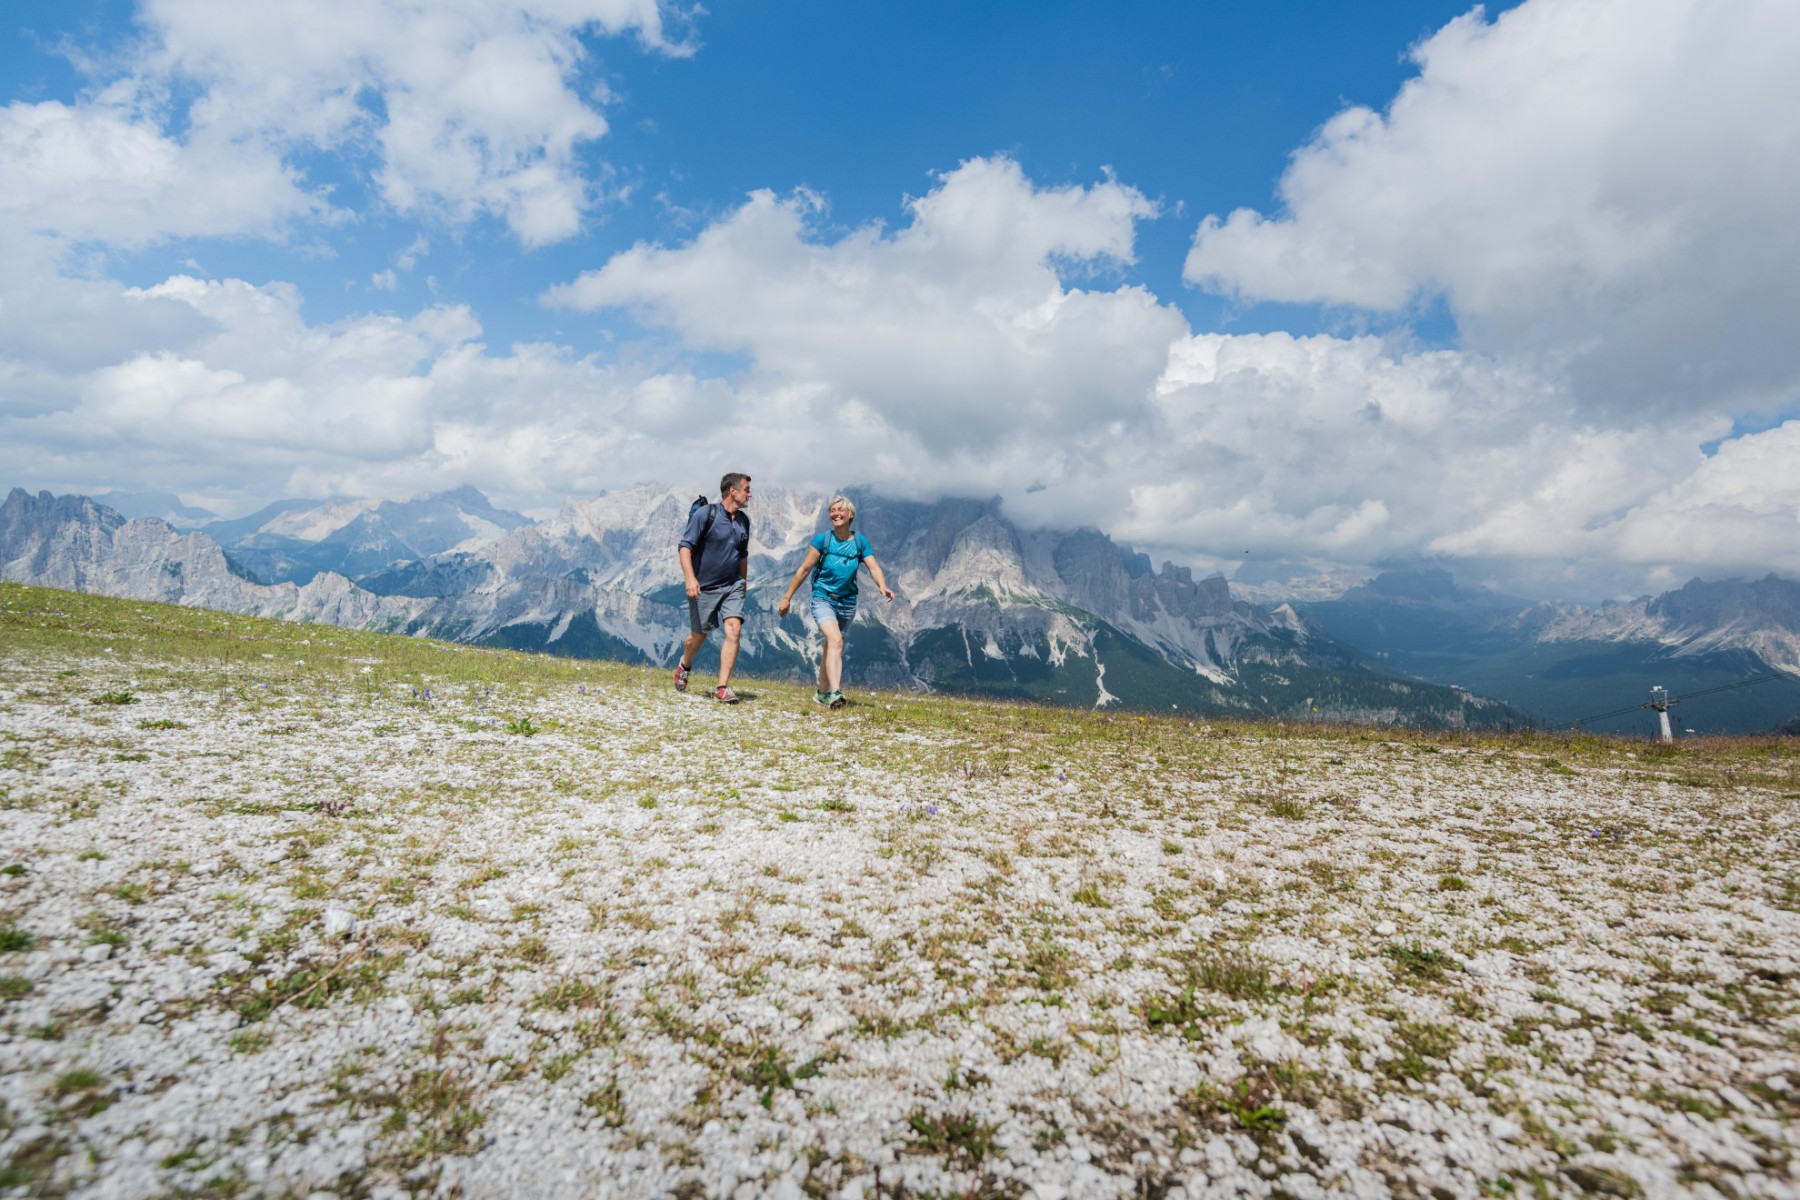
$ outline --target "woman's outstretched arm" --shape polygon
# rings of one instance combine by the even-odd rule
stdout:
[[[778,606],[778,617],[785,618],[789,611],[792,598],[802,581],[818,562],[821,556],[817,548],[810,545],[806,557],[795,573]]]
[[[894,600],[896,594],[888,587],[880,566],[876,559],[872,555],[864,558],[864,563],[877,586],[880,591],[890,603]]]

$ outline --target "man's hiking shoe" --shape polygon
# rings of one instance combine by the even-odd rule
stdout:
[[[682,665],[678,662],[674,672],[674,685],[677,691],[685,691],[688,686],[691,671],[690,667]]]
[[[813,698],[814,703],[822,706],[830,704],[830,694],[826,692],[816,691]]]
[[[831,691],[827,697],[827,702],[830,708],[836,709],[845,706],[847,702],[841,691]]]
[[[715,692],[714,699],[722,703],[734,703],[738,702],[738,698],[732,690],[726,686],[719,686]]]

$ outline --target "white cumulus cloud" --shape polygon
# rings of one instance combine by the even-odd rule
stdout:
[[[683,54],[688,48],[668,38],[658,0],[469,0],[451,5],[414,0],[144,0],[137,12],[142,35],[127,55],[85,65],[104,76],[78,102],[15,103],[0,111],[0,211],[21,228],[64,239],[135,247],[164,237],[279,233],[294,217],[327,214],[331,196],[297,166],[319,151],[366,165],[380,199],[394,212],[460,224],[482,216],[500,217],[525,245],[543,245],[575,234],[597,195],[579,152],[608,127],[580,73],[588,52],[583,36],[632,34],[656,53]]]
[[[910,223],[893,232],[869,225],[827,242],[810,227],[822,204],[816,196],[759,193],[683,247],[638,246],[546,295],[549,303],[578,308],[624,307],[675,331],[690,347],[745,354],[755,363],[752,390],[783,396],[790,417],[880,428],[917,446],[920,460],[973,453],[981,460],[1016,439],[1035,446],[1046,438],[1080,437],[1118,422],[1142,423],[1150,384],[1161,371],[1169,342],[1187,328],[1180,314],[1138,286],[1069,287],[1061,275],[1088,271],[1103,279],[1108,265],[1130,261],[1135,223],[1155,212],[1143,195],[1114,181],[1040,190],[1008,158],[976,159],[945,175],[933,192],[909,202]]]
[[[1800,107],[1800,7],[1782,0],[1529,0],[1491,21],[1477,8],[1414,47],[1419,72],[1381,113],[1358,107],[1340,112],[1297,152],[1280,185],[1284,210],[1270,217],[1247,209],[1203,221],[1185,266],[1189,281],[1245,298],[1394,310],[1442,296],[1469,347],[1534,358],[1545,370],[1564,371],[1582,403],[1635,407],[1779,410],[1800,387],[1791,315],[1800,305]]]
[[[325,203],[302,186],[296,174],[269,148],[198,132],[181,141],[166,135],[156,114],[115,95],[73,106],[57,101],[11,104],[0,109],[0,222],[8,228],[0,243],[14,245],[31,236],[136,247],[170,236],[226,236],[263,232],[285,221],[322,212]]]

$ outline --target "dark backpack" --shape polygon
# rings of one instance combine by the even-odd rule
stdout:
[[[705,495],[700,495],[691,503],[687,513],[687,522],[691,522],[694,513],[704,506],[708,509],[708,515],[692,551],[694,563],[697,570],[700,557],[704,550],[704,546],[719,513],[719,504],[710,502]],[[750,528],[750,518],[748,512],[743,514],[747,536]]]

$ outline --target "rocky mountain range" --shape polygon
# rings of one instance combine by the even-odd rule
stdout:
[[[1678,712],[1680,729],[1745,733],[1771,728],[1800,714],[1800,584],[1778,578],[1691,583],[1672,592],[1595,606],[1533,602],[1462,586],[1445,570],[1387,571],[1325,600],[1251,604],[1221,578],[1195,580],[1186,568],[1152,562],[1094,530],[1020,530],[994,501],[951,499],[921,504],[852,492],[868,536],[902,599],[890,606],[868,596],[850,638],[851,684],[1020,696],[1056,702],[1461,726],[1523,722],[1561,724],[1632,705],[1659,684],[1679,697],[1705,691]],[[126,495],[138,519],[91,498],[13,491],[0,508],[0,577],[51,586],[565,654],[669,665],[685,629],[685,603],[672,550],[691,495],[645,484],[575,501],[541,522],[494,506],[473,487],[404,500],[285,500],[244,518],[222,521],[162,494]],[[805,617],[776,618],[773,605],[824,519],[824,494],[759,488],[743,664],[749,672],[799,677],[810,671],[815,646]],[[1648,732],[1655,717],[1639,711],[1609,718],[1599,728]]]
[[[1565,724],[1646,700],[1650,687],[1661,686],[1678,698],[1705,691],[1678,709],[1679,727],[1700,732],[1746,733],[1764,731],[1800,714],[1800,584],[1771,575],[1759,580],[1692,581],[1677,590],[1589,607],[1565,603],[1533,603],[1479,589],[1461,589],[1446,570],[1386,572],[1332,600],[1295,604],[1306,620],[1402,673],[1491,695],[1550,724]],[[1655,714],[1640,709],[1588,727],[1648,733],[1655,727]]]
[[[286,501],[242,519],[182,530],[159,518],[132,519],[90,498],[13,490],[0,508],[0,578],[49,586],[557,653],[669,665],[685,630],[686,610],[673,551],[691,495],[646,484],[566,504],[543,522],[495,508],[473,487],[405,501]],[[947,500],[924,504],[852,493],[863,512],[859,522],[901,598],[890,606],[868,596],[850,636],[850,683],[995,694],[1065,703],[1456,726],[1519,723],[1521,714],[1467,690],[1420,682],[1383,667],[1285,605],[1266,607],[1235,599],[1222,578],[1195,580],[1186,568],[1152,562],[1095,531],[1022,531],[1006,519],[997,501]],[[806,619],[772,611],[813,534],[824,527],[825,494],[763,488],[753,505],[752,591],[740,666],[749,673],[809,675],[816,650]]]

